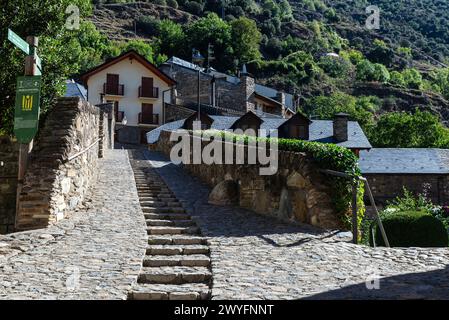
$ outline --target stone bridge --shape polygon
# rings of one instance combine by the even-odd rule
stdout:
[[[347,233],[279,219],[270,215],[231,205],[213,205],[208,202],[211,186],[168,160],[164,154],[146,149],[109,149],[105,125],[108,113],[72,100],[64,100],[72,116],[71,125],[54,131],[54,140],[38,140],[30,162],[33,169],[33,159],[46,159],[55,166],[44,167],[39,179],[29,180],[22,196],[32,196],[32,190],[39,190],[48,203],[26,231],[18,231],[0,236],[0,299],[342,299],[446,299],[449,286],[449,250],[445,248],[374,248],[352,244]],[[15,172],[15,143],[3,138],[0,145],[3,177]],[[4,205],[4,199],[12,200],[14,177],[0,180],[2,216],[13,209]],[[44,156],[42,141],[53,148],[58,156]],[[68,160],[76,155],[78,160],[73,168]],[[56,140],[66,142],[64,149],[54,144]],[[58,119],[50,116],[48,126]],[[89,181],[78,181],[84,175]]]

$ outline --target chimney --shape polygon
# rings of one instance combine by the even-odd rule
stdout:
[[[276,94],[276,100],[280,102],[282,105],[280,112],[280,116],[281,114],[283,118],[285,118],[286,108],[285,109],[286,102],[286,98],[285,93],[278,91]]]
[[[348,140],[348,122],[349,114],[343,113],[338,113],[334,116],[333,125],[333,132],[334,137],[337,142],[343,142]]]
[[[254,92],[255,94],[255,80],[250,74],[246,72],[246,66],[244,66],[243,71],[240,75],[240,96],[239,94],[241,100],[243,98],[242,104],[243,104],[241,107],[243,112],[254,111],[255,109]]]

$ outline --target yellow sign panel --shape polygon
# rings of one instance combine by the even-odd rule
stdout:
[[[32,111],[33,103],[33,96],[31,95],[24,95],[22,98],[22,110],[25,111]]]

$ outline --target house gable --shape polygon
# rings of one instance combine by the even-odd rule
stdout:
[[[248,129],[252,129],[257,133],[263,121],[260,117],[257,116],[254,112],[250,111],[241,117],[236,121],[235,121],[231,127],[231,129],[235,130],[236,129],[240,129],[244,131]]]
[[[114,65],[126,60],[133,60],[138,62],[159,78],[169,86],[176,84],[176,81],[171,78],[163,72],[141,55],[135,51],[131,50],[117,57],[113,58],[81,75],[80,78],[85,86],[86,85],[90,77],[100,72],[109,68]]]
[[[208,114],[201,112],[200,111],[200,115],[201,129],[204,130],[210,129],[211,126],[214,121]],[[198,112],[195,112],[195,113],[188,117],[184,122],[182,128],[186,130],[193,130],[193,122],[197,120]]]
[[[278,133],[280,138],[297,139],[305,140],[309,140],[310,135],[309,132],[309,128],[312,121],[308,118],[299,112],[298,112],[285,122],[278,128]]]

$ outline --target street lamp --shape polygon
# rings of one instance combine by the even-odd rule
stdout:
[[[202,66],[204,62],[205,59],[198,50],[194,49],[192,51],[192,62],[198,65],[198,76],[197,95],[198,111],[198,115],[197,116],[199,122],[200,120],[201,103],[200,100],[200,78]]]

